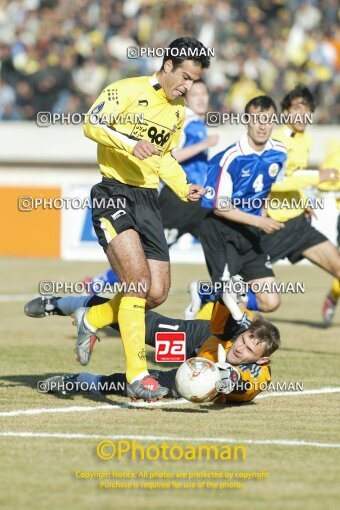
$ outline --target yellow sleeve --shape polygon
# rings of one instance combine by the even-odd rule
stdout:
[[[170,145],[164,155],[161,162],[160,168],[158,172],[159,176],[180,199],[187,202],[187,197],[189,193],[189,188],[190,184],[187,183],[187,178],[186,174],[181,166],[173,156],[172,157],[171,151],[176,148],[179,142],[183,124],[184,122],[184,117],[177,130],[176,134],[173,138]]]
[[[222,304],[218,299],[214,304],[212,314],[210,321],[210,330],[215,334],[223,334],[225,329],[226,323],[230,316],[230,312],[223,302]]]
[[[298,170],[289,176],[285,176],[281,182],[273,184],[271,188],[271,192],[277,192],[296,191],[308,186],[318,186],[320,177],[319,171],[309,170]]]
[[[100,144],[104,145],[110,148],[124,150],[132,154],[132,151],[137,141],[120,132],[119,131],[119,119],[131,102],[131,88],[126,84],[122,85],[124,81],[114,83],[105,88],[91,107],[87,114],[83,129],[85,136]]]
[[[338,140],[331,140],[329,143],[328,152],[326,158],[321,167],[321,169],[334,168],[340,172],[340,152],[338,146]],[[336,182],[324,182],[319,184],[318,188],[322,191],[340,191],[340,179]]]

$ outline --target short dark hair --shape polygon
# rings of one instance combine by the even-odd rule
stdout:
[[[264,343],[264,355],[269,356],[279,348],[280,344],[280,333],[277,327],[260,315],[257,315],[252,322],[248,330],[254,337],[260,343]]]
[[[252,106],[255,108],[260,108],[261,111],[266,111],[272,108],[274,109],[275,113],[277,112],[277,108],[275,103],[273,99],[270,97],[265,95],[261,95],[251,99],[246,105],[245,108],[245,113],[249,113],[249,111]]]
[[[304,103],[309,107],[312,112],[314,112],[316,106],[316,102],[315,97],[311,91],[305,86],[301,84],[297,84],[294,89],[293,89],[285,96],[281,102],[281,107],[283,111],[288,110],[291,105],[293,100],[298,98],[302,98]]]
[[[173,68],[175,69],[181,65],[185,60],[192,60],[195,64],[203,69],[210,67],[210,57],[208,53],[208,50],[201,42],[194,38],[190,37],[181,37],[183,38],[178,38],[171,42],[169,46],[170,51],[164,55],[163,61],[161,69],[164,70],[164,65],[166,61],[171,60],[173,64]],[[171,50],[175,50],[172,53]]]

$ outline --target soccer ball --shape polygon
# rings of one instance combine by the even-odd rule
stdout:
[[[199,357],[195,357],[187,360],[181,365],[177,371],[175,380],[176,388],[180,395],[187,400],[196,403],[211,401],[217,394],[215,387],[215,383],[220,379],[219,369],[209,360]]]

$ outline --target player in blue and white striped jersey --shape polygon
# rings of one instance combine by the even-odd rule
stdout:
[[[284,225],[267,217],[264,210],[265,200],[269,195],[272,184],[283,178],[286,152],[283,144],[270,138],[273,127],[271,119],[276,112],[276,105],[269,96],[260,96],[253,99],[246,105],[245,112],[249,114],[251,119],[247,126],[247,131],[238,142],[230,146],[209,161],[208,175],[206,183],[206,193],[202,200],[202,205],[211,209],[211,213],[201,222],[200,237],[210,275],[214,283],[223,280],[223,273],[233,275],[240,274],[246,282],[252,283],[256,282],[256,288],[267,288],[275,282],[269,256],[261,248],[261,231],[272,233],[284,227]],[[279,293],[266,291],[254,293],[250,290],[248,294],[248,308],[254,310],[271,311],[276,309],[280,303]]]

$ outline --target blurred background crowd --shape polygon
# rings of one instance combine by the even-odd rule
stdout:
[[[74,113],[86,112],[101,90],[109,83],[125,77],[150,74],[159,69],[162,58],[127,59],[127,47],[136,46],[153,48],[164,47],[178,36],[195,36],[207,46],[215,49],[215,57],[205,77],[211,92],[211,109],[238,113],[242,111],[246,100],[262,92],[268,93],[278,100],[298,82],[307,84],[316,93],[318,105],[315,120],[323,124],[338,123],[340,116],[340,8],[337,0],[157,0],[0,0],[0,120],[34,120],[38,111]]]

